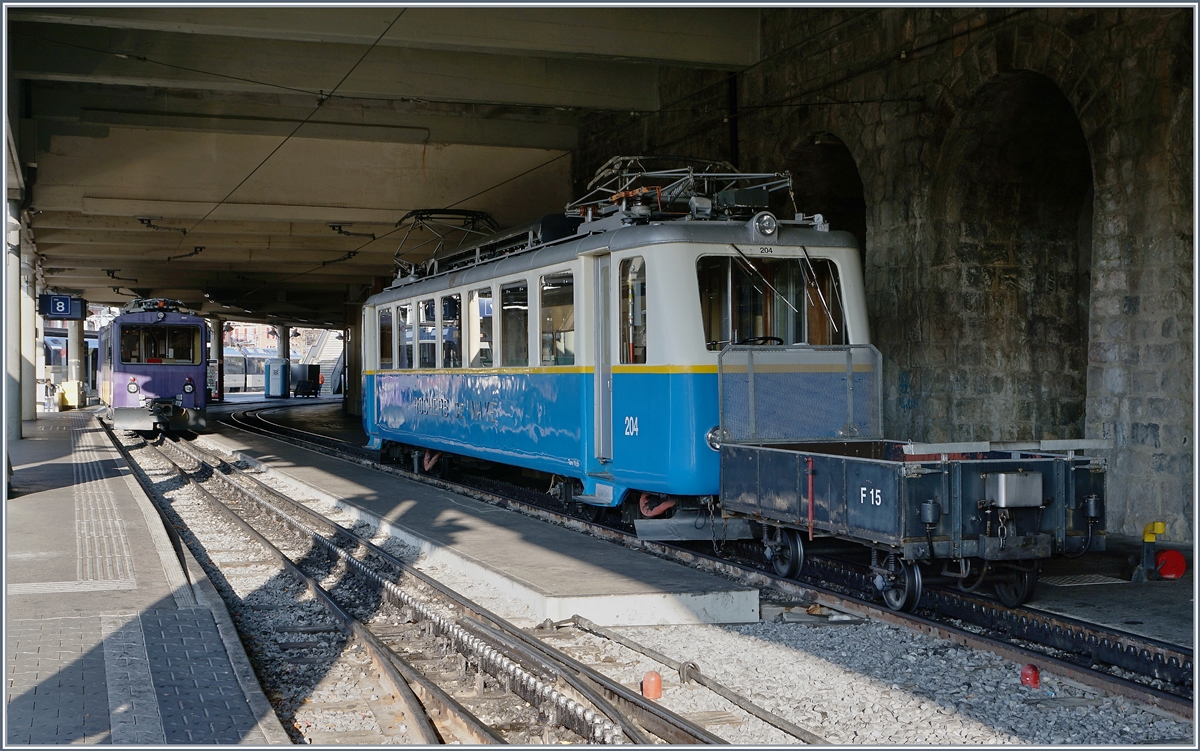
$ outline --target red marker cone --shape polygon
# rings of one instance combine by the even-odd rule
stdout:
[[[1036,689],[1040,689],[1040,672],[1038,667],[1033,664],[1026,664],[1021,671],[1021,684]]]

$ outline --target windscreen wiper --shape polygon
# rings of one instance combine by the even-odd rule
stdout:
[[[808,271],[811,275],[813,280],[813,285],[816,289],[824,311],[832,326],[835,332],[840,333],[830,309],[824,298],[823,294],[819,286],[816,282],[817,276],[807,250],[805,246],[800,246],[808,266]]]
[[[778,298],[782,299],[792,312],[798,314],[799,312],[795,306],[788,300],[786,296],[781,295],[778,291],[753,264],[740,248],[735,244],[730,243],[734,249],[742,258],[747,266],[755,273]]]

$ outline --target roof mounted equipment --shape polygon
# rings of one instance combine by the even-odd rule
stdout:
[[[598,170],[583,197],[567,205],[565,212],[582,216],[585,220],[579,231],[584,234],[616,227],[615,222],[605,221],[603,226],[588,226],[599,220],[619,215],[622,224],[690,217],[694,219],[745,219],[768,206],[771,193],[786,189],[794,211],[795,203],[790,173],[742,173],[727,162],[672,156],[622,156],[611,159]]]
[[[151,312],[177,312],[184,308],[182,301],[162,298],[137,298],[126,303],[122,309],[122,313]]]

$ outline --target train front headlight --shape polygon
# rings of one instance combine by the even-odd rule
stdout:
[[[714,426],[705,434],[705,440],[710,449],[719,452],[724,434],[724,433],[719,426]]]
[[[133,394],[139,392],[139,387],[135,380],[132,377],[127,387],[127,392]]]
[[[194,393],[194,386],[190,380],[184,384],[183,388],[183,392],[189,394]]]
[[[765,236],[773,235],[776,231],[778,223],[774,215],[768,212],[762,212],[754,219],[754,227],[759,233]]]

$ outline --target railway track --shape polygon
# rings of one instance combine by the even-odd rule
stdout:
[[[288,643],[289,650],[304,650],[329,641],[314,641],[311,635],[338,632],[341,653],[356,658],[359,671],[366,655],[378,680],[366,680],[359,693],[371,693],[370,702],[337,696],[336,705],[367,705],[374,717],[393,717],[393,731],[361,734],[354,739],[362,743],[662,743],[715,744],[725,742],[704,727],[663,708],[453,592],[359,534],[339,526],[229,464],[186,442],[162,440],[157,446],[143,442],[141,451],[156,454],[153,463],[169,466],[177,478],[195,490],[208,506],[275,560],[313,596],[325,609],[325,619],[315,625],[275,624],[272,631],[302,634]],[[806,743],[825,743],[821,737],[754,706],[759,716]],[[384,693],[398,701],[392,709],[379,706]],[[318,661],[322,658],[305,653],[298,659]],[[177,527],[189,524],[180,517],[171,521]]]
[[[269,422],[257,412],[231,414],[230,424],[247,431],[291,441],[310,449],[351,460],[392,474],[429,483],[601,537],[758,586],[772,588],[787,595],[940,636],[951,641],[998,654],[1018,662],[1036,662],[1082,684],[1156,706],[1187,719],[1193,718],[1193,650],[1030,608],[1007,609],[990,599],[948,587],[926,586],[918,615],[899,614],[874,603],[875,591],[864,568],[837,559],[809,556],[804,581],[784,580],[748,559],[732,561],[678,546],[639,540],[623,530],[586,521],[562,512],[550,496],[525,488],[471,478],[468,485],[413,473],[379,461],[378,453],[332,438]]]

